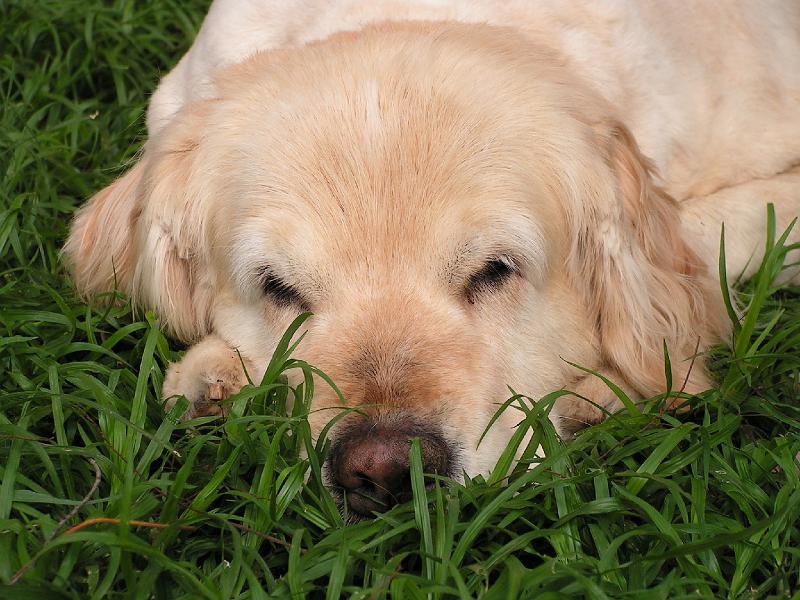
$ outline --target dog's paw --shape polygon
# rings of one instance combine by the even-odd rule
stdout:
[[[562,396],[556,403],[555,412],[558,418],[561,432],[570,435],[585,427],[600,423],[610,414],[621,410],[624,406],[622,402],[603,380],[596,376],[588,374],[566,388],[575,394]],[[629,397],[635,401],[640,399],[639,395],[623,381],[616,372],[608,373],[602,372]]]
[[[215,335],[210,335],[189,349],[181,361],[171,364],[167,371],[162,390],[166,411],[171,410],[175,405],[179,396],[185,396],[189,404],[181,419],[186,420],[200,416],[225,415],[224,400],[239,391],[248,381],[239,354]]]

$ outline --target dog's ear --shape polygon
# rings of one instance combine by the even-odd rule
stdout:
[[[64,252],[79,292],[88,296],[117,289],[129,295],[137,306],[155,310],[169,330],[185,341],[197,340],[208,332],[211,296],[204,278],[209,276],[205,233],[207,192],[204,184],[206,175],[196,165],[207,107],[199,105],[185,108],[170,125],[148,141],[137,164],[116,181],[93,197],[78,213],[73,222]]]
[[[129,293],[133,267],[132,254],[134,212],[137,205],[137,196],[144,170],[144,163],[140,161],[126,173],[96,195],[78,211],[72,223],[69,236],[63,250],[78,290],[85,295],[91,295],[116,288]]]
[[[652,166],[640,152],[630,132],[618,122],[597,127],[597,139],[611,176],[585,204],[572,255],[573,267],[598,323],[603,356],[607,364],[616,368],[638,392],[648,396],[664,390],[665,380],[663,345],[666,341],[672,365],[673,389],[678,390],[685,384],[686,392],[699,392],[709,387],[703,357],[694,358],[698,349],[703,350],[726,334],[727,323],[719,289],[706,267],[682,236],[678,204],[654,183]]]

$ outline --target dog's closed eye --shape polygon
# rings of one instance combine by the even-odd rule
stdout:
[[[264,292],[276,305],[286,308],[293,307],[298,307],[304,311],[310,310],[310,305],[298,290],[280,278],[267,268],[265,268],[261,278],[261,285]]]
[[[470,304],[474,304],[482,292],[498,289],[514,275],[518,273],[518,269],[512,260],[504,254],[487,261],[481,268],[469,278],[465,287],[464,293],[467,300]]]

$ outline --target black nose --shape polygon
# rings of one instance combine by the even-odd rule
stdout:
[[[364,422],[344,430],[332,448],[330,459],[333,478],[343,491],[348,509],[360,515],[369,515],[373,512],[386,510],[395,504],[409,500],[412,496],[409,464],[409,452],[412,439],[419,438],[422,452],[422,464],[424,473],[448,474],[452,462],[448,446],[438,433],[416,426],[389,426],[376,423]]]

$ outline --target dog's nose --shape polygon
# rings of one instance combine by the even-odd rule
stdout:
[[[351,428],[344,433],[333,447],[331,455],[331,467],[334,480],[343,490],[348,508],[357,514],[368,515],[375,511],[383,511],[412,497],[409,463],[409,453],[412,438],[419,438],[422,452],[423,473],[447,474],[451,461],[447,445],[439,434],[423,431],[418,428],[400,429],[371,424]]]

